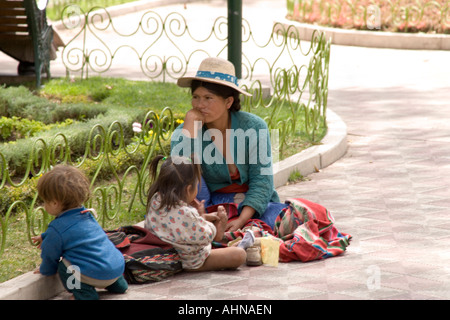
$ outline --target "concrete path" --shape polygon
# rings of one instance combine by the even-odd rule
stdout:
[[[141,285],[133,285],[125,295],[100,294],[102,299],[223,300],[360,299],[450,299],[450,252],[447,244],[450,239],[450,65],[450,51],[415,51],[349,47],[333,45],[331,49],[329,92],[329,107],[343,119],[348,127],[348,151],[342,159],[317,173],[309,175],[306,180],[297,184],[279,187],[278,191],[282,200],[292,197],[302,197],[322,204],[332,212],[339,230],[351,234],[353,238],[347,251],[343,256],[307,263],[295,262],[279,264],[277,268],[267,266],[253,267],[242,266],[238,271],[208,272],[195,274],[181,273],[165,281]],[[286,1],[244,1],[244,12],[280,12]],[[63,293],[54,299],[67,299],[68,295]]]
[[[333,46],[330,73],[329,105],[348,125],[348,152],[342,159],[318,173],[310,175],[308,181],[292,186],[282,187],[278,190],[283,197],[301,196],[326,206],[334,214],[338,228],[354,236],[346,255],[338,258],[300,266],[312,277],[299,285],[311,289],[308,298],[367,299],[448,299],[450,295],[450,254],[445,244],[449,239],[450,217],[450,146],[450,67],[446,62],[450,57],[450,53],[442,51],[411,51]]]

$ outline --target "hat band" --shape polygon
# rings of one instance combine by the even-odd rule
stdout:
[[[196,76],[199,77],[225,81],[230,82],[238,86],[238,84],[237,77],[232,75],[218,72],[202,71],[197,71],[197,72]]]

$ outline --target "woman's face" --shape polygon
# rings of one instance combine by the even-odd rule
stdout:
[[[224,118],[228,119],[228,110],[231,106],[233,102],[233,97],[229,97],[225,99],[211,92],[203,87],[198,87],[193,93],[191,103],[193,108],[198,111],[203,115],[204,119],[204,123],[211,123]]]

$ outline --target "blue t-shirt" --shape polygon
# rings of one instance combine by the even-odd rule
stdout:
[[[81,207],[67,210],[57,217],[50,223],[46,232],[42,234],[41,255],[42,259],[42,263],[40,267],[40,273],[44,275],[51,275],[55,274],[61,257],[65,258],[73,265],[79,267],[81,274],[100,280],[109,280],[117,278],[124,272],[125,262],[122,254],[109,239],[101,227],[89,211],[82,214],[85,208]]]

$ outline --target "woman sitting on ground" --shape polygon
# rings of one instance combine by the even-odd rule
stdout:
[[[184,156],[195,155],[195,161],[201,163],[202,175],[202,188],[197,195],[197,199],[204,202],[205,206],[227,203],[238,203],[238,217],[228,222],[227,231],[235,231],[242,228],[251,218],[258,218],[273,228],[276,217],[286,205],[279,202],[279,197],[274,187],[273,180],[270,135],[267,125],[263,119],[251,113],[240,111],[240,94],[251,95],[238,87],[234,65],[229,61],[219,58],[206,58],[201,64],[195,77],[180,78],[177,83],[181,87],[190,87],[192,95],[192,109],[187,112],[183,124],[176,128],[172,136],[171,155]]]

